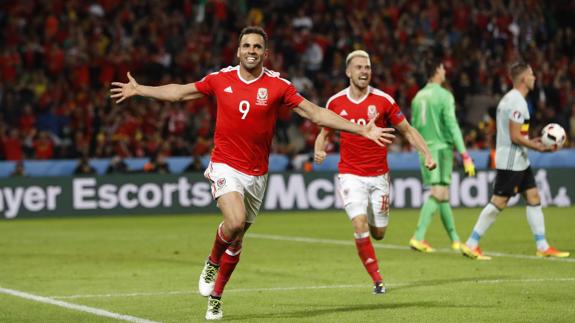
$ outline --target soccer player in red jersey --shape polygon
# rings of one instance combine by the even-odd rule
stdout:
[[[375,252],[369,236],[377,240],[383,239],[388,224],[390,183],[386,147],[377,145],[362,137],[348,133],[341,133],[339,173],[340,191],[346,212],[353,225],[356,247],[361,261],[374,282],[374,294],[385,294],[385,287],[380,272]],[[376,120],[376,125],[383,127],[390,125],[397,127],[407,139],[425,158],[425,166],[429,169],[434,169],[436,165],[425,142],[417,130],[410,125],[392,97],[384,92],[369,86],[371,78],[371,66],[369,54],[361,49],[350,53],[346,59],[346,74],[350,80],[349,87],[332,96],[325,105],[327,109],[359,125],[364,125]],[[325,147],[331,131],[330,127],[323,127],[316,139],[314,153],[315,163],[322,163],[326,157]]]
[[[279,108],[286,105],[303,117],[309,119],[320,126],[332,128],[360,135],[380,146],[390,143],[393,138],[393,128],[380,128],[372,121],[363,125],[350,122],[330,111],[319,107],[300,96],[293,85],[273,71],[264,68],[263,64],[268,54],[266,33],[260,27],[245,27],[240,34],[237,55],[240,65],[226,68],[208,75],[198,82],[181,85],[173,84],[154,87],[141,85],[128,73],[129,83],[112,82],[111,96],[118,103],[132,96],[137,95],[168,101],[178,101],[195,99],[205,96],[215,96],[217,100],[217,116],[214,139],[215,145],[211,155],[211,161],[204,175],[212,183],[212,193],[223,215],[223,221],[218,228],[213,246],[200,277],[198,287],[201,295],[209,296],[206,319],[214,320],[223,318],[221,296],[226,284],[239,261],[243,236],[253,222],[260,208],[266,187],[269,153]]]

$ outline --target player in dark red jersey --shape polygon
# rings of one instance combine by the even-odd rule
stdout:
[[[353,224],[356,247],[361,261],[374,282],[374,294],[385,294],[385,287],[379,269],[375,252],[369,236],[377,240],[383,239],[388,222],[390,189],[387,160],[387,148],[376,144],[362,137],[348,133],[341,133],[339,173],[340,189],[346,212]],[[346,74],[350,81],[349,87],[332,96],[326,104],[326,108],[359,125],[365,125],[376,120],[376,125],[382,127],[395,126],[421,154],[425,156],[425,164],[428,169],[433,169],[436,165],[425,142],[417,130],[411,127],[392,97],[382,91],[369,86],[371,78],[371,65],[368,53],[362,50],[355,50],[346,57]],[[314,159],[317,164],[323,162],[326,156],[325,148],[331,130],[325,126],[316,137]]]
[[[224,287],[239,261],[242,239],[249,226],[253,223],[261,205],[266,187],[269,151],[280,106],[288,106],[301,116],[321,126],[337,129],[363,136],[377,145],[383,146],[393,139],[392,128],[382,128],[375,126],[374,120],[364,125],[355,124],[326,109],[321,108],[301,97],[290,82],[281,78],[279,74],[262,67],[267,54],[267,35],[260,27],[245,27],[240,34],[237,54],[239,66],[229,67],[208,75],[198,82],[183,85],[173,84],[155,87],[140,85],[128,73],[129,83],[114,82],[111,96],[118,103],[132,96],[137,95],[169,101],[189,100],[211,95],[217,98],[217,116],[213,149],[210,164],[204,175],[209,179],[212,185],[212,193],[223,215],[223,222],[219,225],[212,250],[201,273],[198,286],[201,295],[209,296],[206,320],[222,319],[221,297]]]

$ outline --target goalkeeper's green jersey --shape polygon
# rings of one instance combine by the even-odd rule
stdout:
[[[461,132],[455,116],[455,103],[453,95],[447,90],[437,83],[429,83],[417,93],[412,102],[412,126],[416,128],[425,140],[430,150],[436,150],[455,147],[460,154],[466,151]]]

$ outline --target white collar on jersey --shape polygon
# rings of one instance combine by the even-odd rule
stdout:
[[[350,92],[350,88],[349,86],[346,90],[346,95],[348,99],[349,100],[353,103],[355,104],[359,104],[365,100],[372,91],[372,87],[370,86],[368,86],[367,92],[363,97],[358,100],[355,100],[351,97]]]
[[[243,82],[246,84],[250,84],[260,79],[264,73],[265,67],[262,67],[262,69],[260,75],[256,78],[252,80],[247,80],[243,79],[240,73],[240,66],[238,65],[236,66],[237,74],[238,78]]]

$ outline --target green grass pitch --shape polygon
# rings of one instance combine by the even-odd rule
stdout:
[[[525,208],[512,208],[504,211],[482,241],[483,251],[494,256],[492,261],[484,262],[469,260],[450,250],[448,238],[436,216],[426,239],[439,250],[434,254],[420,254],[406,248],[418,218],[418,210],[392,210],[386,239],[375,244],[388,291],[385,295],[372,296],[370,279],[358,259],[353,241],[351,224],[343,212],[262,213],[250,230],[244,244],[241,261],[224,293],[224,320],[244,322],[575,322],[575,257],[559,260],[534,258],[535,247],[525,216]],[[0,222],[0,322],[108,322],[121,321],[202,322],[207,300],[197,294],[197,279],[213,240],[220,215],[196,216],[135,216],[13,220]],[[575,253],[575,208],[544,208],[548,239],[553,246]],[[466,240],[480,209],[454,209],[459,235]],[[18,297],[5,291],[16,291],[45,298],[35,299]],[[88,307],[91,311],[67,307],[55,306],[54,302]],[[99,311],[116,314],[116,319],[104,316]]]

